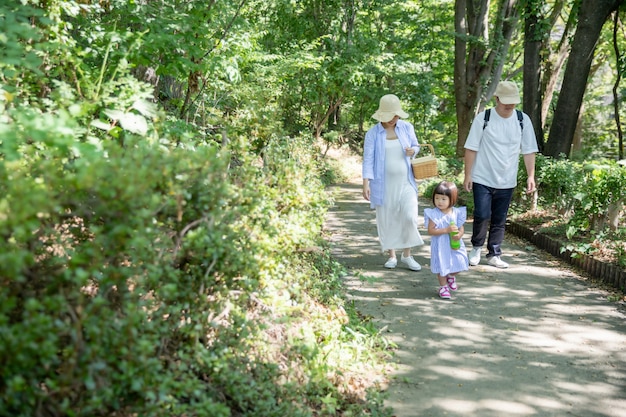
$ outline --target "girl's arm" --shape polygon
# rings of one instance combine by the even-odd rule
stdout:
[[[441,228],[441,229],[437,228],[434,222],[430,221],[428,225],[428,234],[432,236],[436,236],[445,234],[449,234],[450,232],[455,231],[452,229],[457,227],[455,226],[449,226],[445,228]]]

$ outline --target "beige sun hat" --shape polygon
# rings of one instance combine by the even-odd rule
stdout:
[[[503,81],[498,84],[494,96],[498,97],[501,103],[506,104],[517,104],[521,102],[519,92],[517,85],[514,82],[508,81]]]
[[[371,117],[381,122],[388,122],[392,120],[396,115],[402,118],[407,118],[409,115],[402,110],[400,100],[396,95],[392,94],[384,95],[380,100],[379,107],[377,111]]]

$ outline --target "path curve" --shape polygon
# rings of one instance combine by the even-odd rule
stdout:
[[[459,289],[448,302],[437,297],[437,278],[429,269],[429,238],[424,229],[422,213],[428,202],[420,200],[420,231],[426,243],[414,250],[415,258],[424,266],[421,272],[410,271],[400,264],[394,271],[382,267],[385,260],[376,237],[375,213],[362,197],[360,179],[354,178],[349,182],[331,187],[336,202],[328,215],[325,227],[335,258],[348,268],[349,275],[344,279],[349,295],[360,312],[373,320],[397,346],[386,404],[393,408],[396,417],[501,417],[505,416],[552,417],[626,417],[626,314],[619,304],[608,301],[606,292],[591,285],[557,259],[508,234],[503,245],[503,259],[512,265],[508,270],[499,270],[482,263],[459,276]],[[469,246],[470,222],[466,228],[465,243]]]

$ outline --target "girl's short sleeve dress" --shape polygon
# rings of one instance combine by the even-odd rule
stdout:
[[[450,236],[446,234],[435,236],[431,236],[431,272],[444,276],[467,270],[469,267],[468,257],[465,245],[462,238],[460,250],[453,250],[450,246]],[[425,227],[428,228],[429,222],[433,222],[437,228],[445,228],[449,226],[452,219],[459,228],[466,222],[467,214],[466,207],[455,207],[451,214],[445,214],[437,208],[430,208],[424,209],[424,215]]]

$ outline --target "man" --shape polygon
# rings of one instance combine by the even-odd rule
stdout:
[[[469,263],[473,266],[480,264],[482,248],[489,232],[487,244],[488,253],[487,257],[489,265],[499,268],[508,268],[508,264],[501,259],[502,252],[501,247],[504,237],[507,216],[514,189],[516,187],[520,153],[522,153],[527,174],[526,193],[535,192],[535,155],[538,150],[533,127],[529,116],[514,108],[521,102],[517,85],[513,82],[505,81],[499,83],[494,94],[496,102],[495,108],[481,112],[474,118],[465,146],[465,171],[464,190],[473,192],[474,206],[474,218],[471,242],[473,247],[469,254]]]

